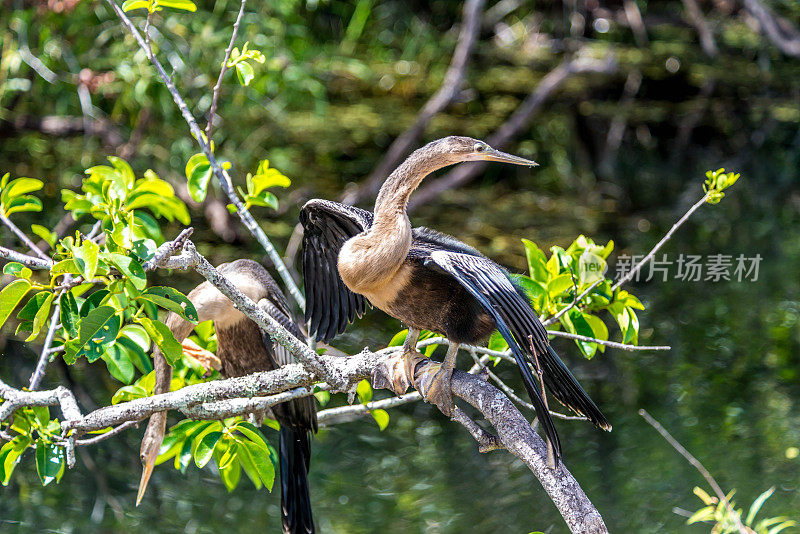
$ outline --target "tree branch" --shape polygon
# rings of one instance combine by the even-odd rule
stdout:
[[[679,227],[683,225],[689,217],[707,201],[709,194],[707,193],[688,210],[670,229],[642,260],[637,264],[626,274],[617,281],[611,289],[612,293],[617,289],[632,279],[641,269],[660,249],[672,236]]]
[[[484,0],[467,0],[463,6],[462,24],[457,43],[452,58],[441,85],[434,95],[425,104],[413,124],[395,139],[373,171],[359,187],[343,196],[342,202],[346,204],[354,204],[366,197],[374,196],[388,175],[412,149],[417,143],[431,119],[447,107],[459,94],[469,59],[480,30],[480,21]]]
[[[741,522],[739,514],[735,512],[730,502],[717,482],[703,464],[690,453],[657,421],[644,409],[640,409],[639,414],[680,454],[693,466],[697,469],[710,485],[717,496],[725,505],[731,518],[733,518],[737,528],[741,534],[747,534],[752,531],[746,528]]]
[[[217,81],[212,91],[213,96],[205,132],[207,138],[210,142],[214,115],[216,111],[223,78],[228,68],[227,64],[231,54],[237,35],[240,23],[242,19],[247,0],[242,0],[238,14],[233,26],[233,30],[229,44],[225,51],[223,61]]]
[[[34,270],[49,270],[53,264],[52,260],[45,260],[37,258],[0,246],[0,258],[10,261],[18,262]]]
[[[610,58],[603,60],[587,58],[574,58],[565,61],[545,76],[505,123],[485,140],[493,147],[503,149],[527,126],[543,105],[568,79],[577,74],[590,73],[610,74],[616,71],[616,63]],[[409,211],[430,201],[445,191],[468,182],[483,173],[488,164],[484,162],[459,165],[440,178],[431,181],[416,192],[409,203]]]
[[[758,22],[767,37],[780,51],[786,55],[794,57],[800,57],[800,32],[787,20],[779,16],[758,0],[743,0],[743,4],[745,8]]]
[[[265,250],[270,258],[292,297],[301,309],[305,310],[305,299],[281,259],[278,253],[264,232],[244,205],[235,190],[228,172],[221,168],[203,135],[195,119],[174,83],[132,22],[117,4],[112,0],[105,0],[135,39],[147,56],[170,93],[180,112],[201,149],[207,157],[212,170],[220,185],[233,205],[237,208],[237,212],[243,224]]]
[[[51,261],[51,259],[40,250],[15,224],[2,213],[0,213],[0,221],[5,225],[36,255],[44,261]]]

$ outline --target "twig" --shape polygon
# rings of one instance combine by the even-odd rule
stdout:
[[[212,170],[220,185],[236,209],[243,224],[265,250],[272,261],[288,290],[301,309],[305,310],[305,299],[281,259],[278,253],[264,232],[244,205],[233,187],[232,181],[229,174],[221,168],[212,152],[188,106],[178,91],[174,83],[132,22],[116,3],[112,0],[105,0],[145,52],[149,60],[155,67],[160,77],[168,89],[197,142],[208,159]]]
[[[156,251],[153,257],[144,263],[142,267],[146,271],[150,271],[163,264],[164,264],[165,260],[182,248],[186,241],[193,234],[193,227],[188,227],[179,233],[179,235],[173,240],[162,244]]]
[[[497,436],[489,433],[467,416],[466,413],[457,406],[454,406],[453,414],[451,419],[462,424],[479,444],[479,452],[484,453],[504,448]]]
[[[216,111],[223,78],[228,68],[227,64],[231,54],[237,35],[239,27],[244,11],[247,0],[242,0],[238,14],[234,24],[230,42],[224,53],[224,57],[217,81],[212,91],[213,96],[205,132],[207,138],[210,142],[214,115]]]
[[[4,214],[0,213],[0,220],[4,224],[33,252],[43,260],[47,261],[51,261],[51,259],[39,249],[37,245],[32,242],[18,227],[7,218]]]
[[[742,523],[738,513],[735,512],[731,504],[717,482],[703,464],[690,453],[657,421],[644,409],[640,409],[639,414],[680,454],[693,466],[696,468],[709,484],[721,502],[724,502],[730,516],[733,518],[736,525],[741,534],[748,534],[748,531]]]
[[[581,341],[595,343],[623,350],[632,351],[659,350],[671,350],[671,346],[644,346],[620,343],[618,342],[603,340],[577,334],[555,330],[547,330],[548,335],[552,335]]]
[[[542,321],[543,326],[547,326],[556,322],[565,314],[579,303],[595,288],[605,280],[602,278],[592,284],[578,296],[566,307],[561,310],[550,318]]]
[[[10,261],[18,262],[32,269],[39,270],[49,270],[53,264],[52,260],[44,260],[20,253],[14,250],[3,247],[0,246],[0,258]]]
[[[55,352],[50,349],[51,344],[56,330],[59,325],[60,311],[60,300],[54,305],[49,326],[41,352],[35,369],[31,376],[29,384],[29,390],[34,391],[38,388],[43,377],[51,354]]]
[[[382,409],[387,409],[422,400],[421,395],[417,391],[376,401],[365,404],[338,407],[325,409],[317,413],[317,421],[320,426],[330,426],[355,420],[368,415],[371,410]]]
[[[343,196],[342,202],[346,204],[354,204],[365,197],[376,194],[382,182],[418,141],[429,122],[455,99],[462,85],[468,61],[480,30],[480,21],[484,0],[469,0],[464,3],[461,28],[458,39],[452,58],[441,85],[434,95],[425,104],[413,124],[395,139],[383,157],[361,186]]]
[[[625,275],[618,280],[611,289],[612,293],[621,286],[631,280],[641,269],[660,249],[672,236],[679,227],[698,209],[706,202],[709,197],[709,193],[706,193],[703,197],[690,208],[670,229],[642,260],[637,264]]]

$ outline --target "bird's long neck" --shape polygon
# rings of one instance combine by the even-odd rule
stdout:
[[[406,207],[410,196],[428,174],[450,163],[443,158],[434,156],[427,147],[416,151],[389,176],[382,186],[375,203],[373,224],[369,230],[348,241],[339,253],[338,267],[342,279],[349,288],[359,294],[377,290],[393,279],[405,260],[412,242],[412,228],[406,212]]]
[[[373,224],[379,226],[385,221],[393,224],[397,218],[407,218],[406,209],[410,196],[416,189],[427,175],[451,163],[441,158],[434,158],[431,154],[427,154],[424,148],[414,152],[386,179],[377,196],[374,211],[375,218]]]

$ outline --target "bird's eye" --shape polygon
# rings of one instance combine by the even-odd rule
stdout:
[[[486,150],[487,149],[487,145],[483,143],[476,143],[472,149],[476,152],[482,152]]]

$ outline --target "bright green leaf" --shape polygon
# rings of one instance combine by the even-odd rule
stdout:
[[[0,327],[4,324],[9,316],[31,288],[31,283],[27,280],[23,279],[19,279],[13,281],[4,287],[0,293]]]
[[[157,286],[148,289],[135,298],[149,301],[163,308],[176,313],[186,320],[195,324],[198,322],[198,314],[192,302],[184,295],[171,287]]]
[[[388,425],[390,417],[386,411],[382,409],[375,409],[370,411],[372,416],[378,425],[380,430],[383,431]]]

